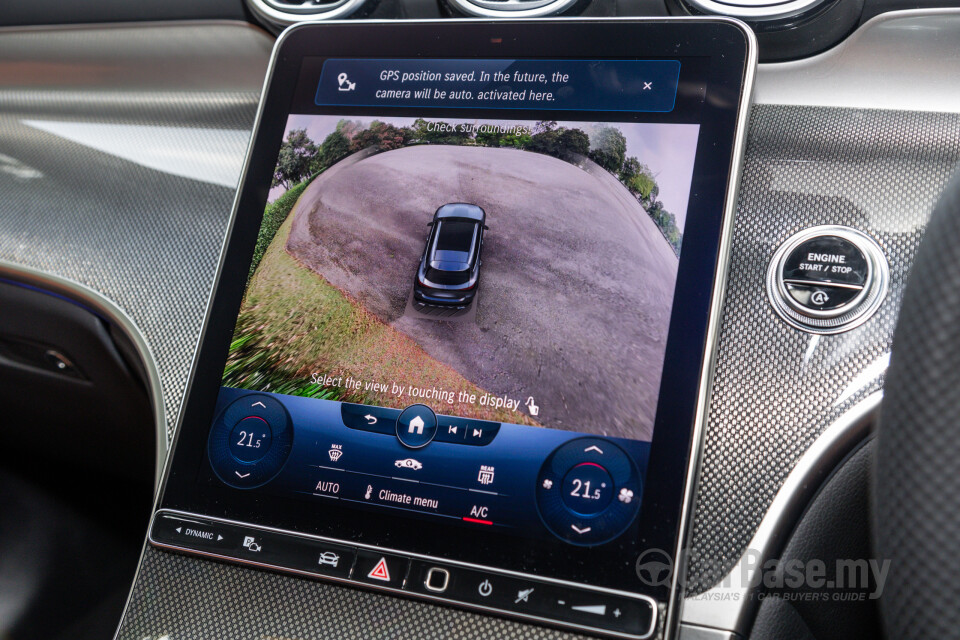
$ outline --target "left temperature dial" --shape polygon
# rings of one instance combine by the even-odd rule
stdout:
[[[252,394],[235,400],[222,411],[213,424],[208,441],[208,454],[211,465],[218,478],[226,484],[239,489],[249,489],[261,486],[273,479],[281,470],[289,455],[293,442],[293,428],[289,414],[280,402],[268,395]]]

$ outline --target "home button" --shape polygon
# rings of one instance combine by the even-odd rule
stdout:
[[[421,404],[416,404],[405,408],[398,418],[396,430],[397,436],[401,443],[410,448],[421,448],[431,442],[436,435],[438,422],[435,414],[431,408]]]
[[[450,573],[445,569],[438,567],[431,567],[428,571],[424,584],[427,590],[436,593],[443,593],[448,587],[450,579]]]

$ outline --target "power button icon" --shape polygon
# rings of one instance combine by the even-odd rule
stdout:
[[[493,590],[492,585],[489,580],[484,580],[478,587],[478,592],[482,597],[486,597],[490,596]]]

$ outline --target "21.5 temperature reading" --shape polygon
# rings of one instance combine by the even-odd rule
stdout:
[[[589,480],[584,482],[579,479],[575,479],[572,481],[573,489],[569,494],[573,497],[588,499],[600,499],[601,495],[601,489],[596,489],[591,492],[591,484]]]
[[[240,431],[239,438],[235,446],[242,446],[252,448],[260,448],[262,440],[259,438],[254,441],[254,432]]]

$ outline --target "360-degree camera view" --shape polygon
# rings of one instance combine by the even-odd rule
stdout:
[[[400,408],[420,401],[445,414],[647,440],[651,439],[698,132],[697,125],[352,118],[293,115],[289,120],[224,378],[225,386]]]

